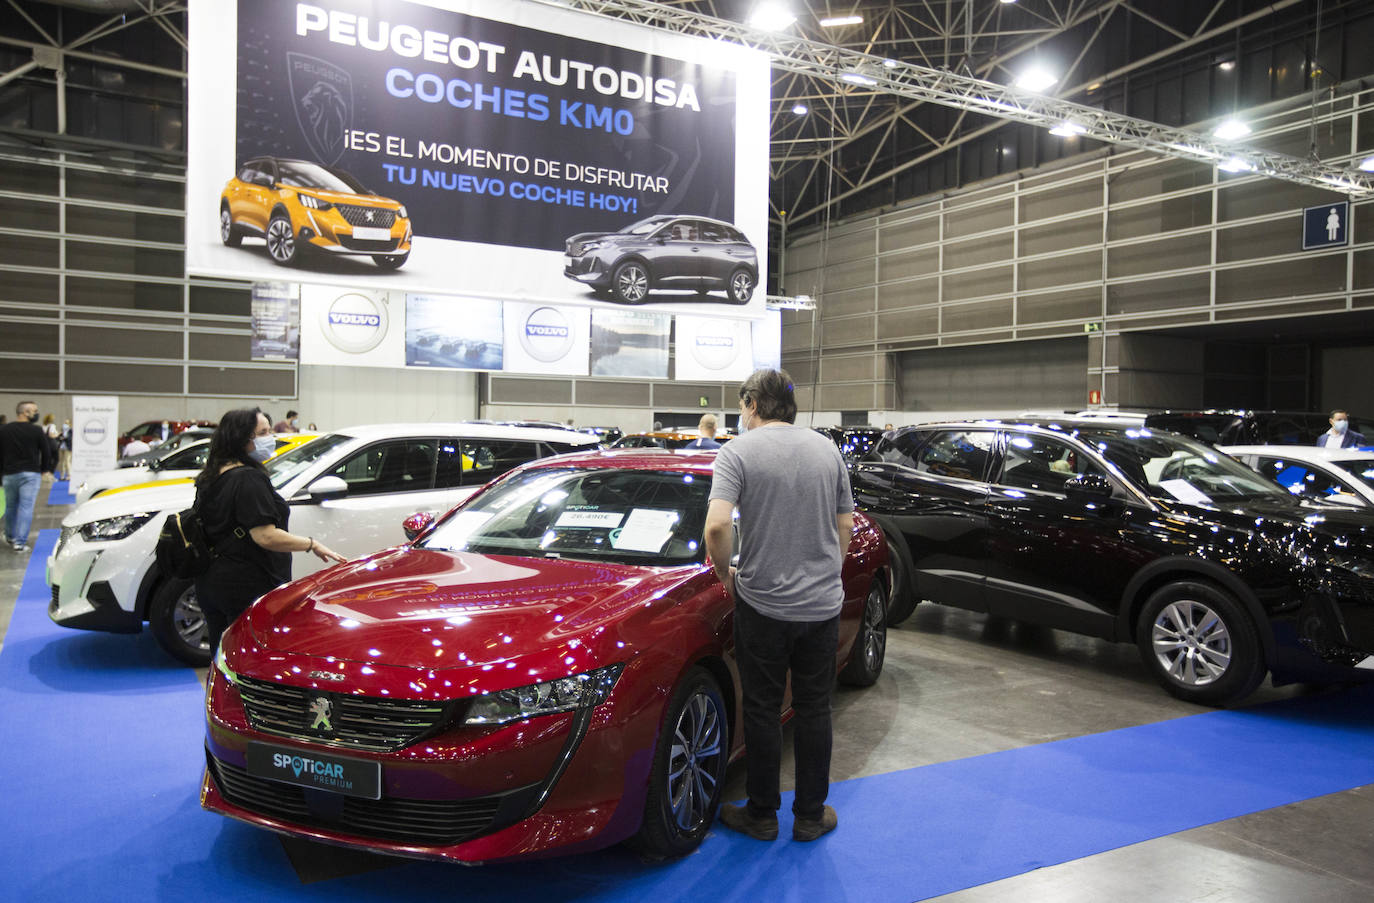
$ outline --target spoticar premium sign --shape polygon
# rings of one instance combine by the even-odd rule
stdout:
[[[610,274],[565,273],[573,237],[616,232],[653,217],[686,218],[667,239],[730,246],[755,283],[767,264],[741,251],[766,249],[767,62],[759,53],[519,0],[427,2],[395,0],[239,0],[235,3],[192,0],[191,95],[199,110],[225,109],[224,117],[196,117],[188,169],[188,269],[222,275],[291,265],[302,280],[496,297],[600,304]],[[643,301],[658,304],[675,300],[654,290],[699,288],[675,268]],[[752,316],[763,312],[762,291],[746,306],[731,306],[720,313]],[[618,265],[579,257],[578,266]],[[726,305],[723,281],[710,290]]]

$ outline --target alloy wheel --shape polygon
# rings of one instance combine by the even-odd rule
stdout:
[[[647,293],[647,284],[648,280],[646,271],[638,265],[629,265],[621,268],[618,274],[616,287],[619,295],[626,301],[635,302],[642,300]]]
[[[194,583],[181,594],[176,602],[172,614],[173,625],[179,638],[191,649],[208,650],[208,632],[206,622],[198,600]]]
[[[881,668],[885,654],[886,632],[884,622],[886,616],[884,595],[876,580],[866,600],[863,620],[857,642],[861,644],[860,648],[865,660],[865,665],[869,671],[875,671]]]
[[[294,257],[294,236],[290,222],[284,219],[276,218],[269,225],[266,240],[267,248],[273,259],[279,262],[288,262]]]
[[[668,794],[676,827],[689,834],[711,817],[722,757],[726,754],[723,745],[723,713],[716,698],[702,690],[694,694],[683,708],[675,726],[667,770]]]
[[[220,214],[220,234],[222,242],[226,243],[231,239],[233,226],[231,216],[228,209],[224,207]]]
[[[753,285],[752,280],[748,274],[744,272],[738,272],[731,278],[731,294],[733,299],[740,303],[747,302],[752,292]]]
[[[1165,606],[1154,620],[1151,633],[1152,648],[1161,667],[1172,680],[1190,687],[1207,686],[1223,676],[1231,664],[1232,644],[1229,630],[1219,614],[1205,603],[1186,599],[1172,602]]]

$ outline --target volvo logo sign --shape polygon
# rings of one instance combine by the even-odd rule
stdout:
[[[386,303],[366,294],[351,292],[338,296],[322,313],[320,325],[324,336],[328,342],[340,351],[352,354],[361,354],[376,348],[386,336],[389,325]]]
[[[739,352],[739,345],[734,335],[725,335],[704,333],[696,336],[691,350],[694,358],[703,367],[709,370],[719,371],[728,369],[735,361]]]
[[[102,443],[106,440],[108,433],[106,422],[102,419],[94,419],[86,422],[82,428],[82,438],[87,444],[94,445],[98,445]]]
[[[546,306],[537,308],[526,317],[519,332],[519,340],[526,353],[535,360],[545,363],[553,363],[565,357],[573,346],[573,331],[569,320],[556,308]]]

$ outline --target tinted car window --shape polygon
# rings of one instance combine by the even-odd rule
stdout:
[[[938,433],[918,453],[915,460],[915,468],[918,472],[939,476],[978,480],[983,479],[992,453],[994,433],[958,430]]]
[[[1329,429],[1329,422],[1327,418],[1307,417],[1300,415],[1275,414],[1256,416],[1256,427],[1259,434],[1259,444],[1314,444],[1317,436]]]
[[[432,439],[410,439],[378,443],[352,455],[329,473],[343,479],[349,485],[349,495],[362,495],[423,490],[431,489],[436,455],[436,442]]]
[[[680,221],[673,224],[670,229],[668,237],[673,240],[694,241],[700,240],[699,231],[697,225],[694,221]]]
[[[200,469],[204,467],[208,457],[209,443],[180,450],[160,460],[153,465],[154,469],[161,470]]]
[[[1335,477],[1307,463],[1292,461],[1281,458],[1259,456],[1256,461],[1255,468],[1258,472],[1294,494],[1306,498],[1321,500],[1338,493],[1348,492],[1347,488]]]
[[[518,466],[540,457],[540,448],[537,443],[526,441],[462,439],[455,451],[447,442],[442,456],[446,485],[453,485],[454,465],[461,460],[461,485],[482,485]]]
[[[890,438],[886,436],[880,440],[866,457],[867,460],[876,460],[916,468],[916,455],[919,449],[929,438],[929,434],[924,432],[908,431]]]
[[[703,240],[720,242],[729,240],[725,227],[720,224],[708,222],[701,222],[701,235]]]
[[[1008,437],[1001,477],[998,481],[1001,485],[1018,488],[1062,493],[1065,481],[1086,474],[1107,475],[1087,456],[1065,442],[1043,436],[1011,433]]]
[[[350,174],[344,171],[332,169],[306,161],[281,161],[279,181],[286,185],[312,189],[333,191],[345,193],[366,193],[366,189]]]

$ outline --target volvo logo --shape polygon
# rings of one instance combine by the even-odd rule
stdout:
[[[385,302],[364,293],[351,292],[338,296],[323,312],[320,325],[326,340],[340,351],[351,354],[361,354],[372,350],[381,344],[388,331],[389,319]]]
[[[738,343],[735,336],[718,334],[703,334],[696,336],[691,349],[692,355],[701,366],[709,370],[719,371],[728,369],[735,361],[738,355]]]
[[[312,679],[324,680],[337,682],[344,680],[344,674],[319,670],[309,672],[308,677]]]
[[[331,722],[332,708],[332,701],[327,696],[316,696],[311,699],[308,713],[315,717],[310,726],[310,730],[319,730],[331,734],[334,730]]]
[[[530,357],[544,363],[553,363],[565,357],[573,346],[573,331],[567,317],[558,309],[548,306],[536,308],[526,317],[519,334],[520,343]]]
[[[85,442],[91,445],[98,445],[106,440],[108,433],[106,422],[102,419],[88,420],[82,428],[82,437]]]

